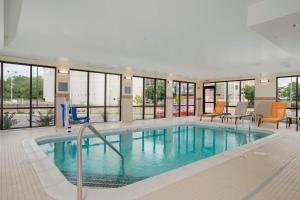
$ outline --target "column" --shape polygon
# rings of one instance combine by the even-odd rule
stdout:
[[[172,118],[173,116],[173,81],[171,80],[167,80],[166,87],[166,118]]]
[[[255,104],[255,111],[257,114],[261,114],[265,116],[270,115],[271,113],[271,103],[275,101],[276,101],[276,76],[274,75],[267,74],[265,75],[260,75],[255,77],[255,98],[254,102]],[[267,80],[270,82],[266,82],[262,83],[261,81],[262,79]]]
[[[56,87],[56,127],[59,128],[63,128],[62,125],[62,116],[60,104],[62,104],[66,98],[67,102],[69,99],[70,92],[69,77],[70,79],[69,68],[67,67],[58,67],[56,73],[57,80]],[[67,91],[62,91],[61,84],[62,84],[65,83],[67,84]],[[68,73],[60,73],[57,71],[62,70]]]
[[[127,74],[122,77],[122,91],[121,110],[121,121],[124,122],[129,122],[133,121],[133,109],[132,104],[133,106],[132,86],[132,75],[127,75]]]
[[[196,83],[196,111],[195,115],[198,116],[200,116],[203,112],[203,82],[199,81],[197,82]]]

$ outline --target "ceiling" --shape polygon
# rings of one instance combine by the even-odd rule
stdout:
[[[236,0],[139,0],[46,0],[42,1],[32,0],[4,0],[5,16],[4,20],[5,46],[0,49],[0,54],[5,55],[54,60],[67,57],[71,62],[75,62],[98,66],[119,67],[130,67],[135,69],[182,75],[187,77],[201,79],[213,79],[246,75],[252,75],[263,72],[279,72],[299,70],[300,62],[297,58],[290,54],[252,30],[247,25],[247,9],[249,5],[261,0]]]

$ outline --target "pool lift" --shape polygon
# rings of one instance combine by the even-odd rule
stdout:
[[[83,200],[82,183],[82,178],[83,180],[82,173],[82,140],[84,132],[86,128],[90,129],[92,132],[106,144],[114,151],[120,156],[122,164],[123,174],[124,172],[124,157],[109,141],[105,139],[105,137],[100,134],[90,123],[86,123],[82,125],[79,131],[77,138],[77,200]]]

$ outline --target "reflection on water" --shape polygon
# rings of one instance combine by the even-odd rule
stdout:
[[[179,167],[217,154],[248,143],[268,135],[260,132],[242,133],[220,128],[205,127],[199,126],[178,126],[159,129],[152,129],[139,132],[130,132],[116,133],[116,135],[106,136],[106,140],[110,141],[125,157],[124,167],[119,156],[98,138],[87,138],[83,139],[83,173],[86,180],[86,185],[93,186],[103,186],[116,187],[127,184],[174,169]],[[76,181],[76,152],[77,151],[76,140],[72,140],[43,144],[41,147],[49,157],[72,183]],[[110,183],[119,183],[113,186]],[[99,184],[94,184],[98,181]]]

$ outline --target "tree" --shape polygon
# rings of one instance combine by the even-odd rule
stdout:
[[[278,88],[279,94],[279,98],[283,100],[289,101],[291,105],[288,106],[295,107],[296,105],[296,90],[297,86],[296,82],[291,82],[293,83],[289,83],[287,86],[283,86]]]
[[[5,100],[10,99],[11,97],[11,91],[12,93],[12,98],[15,99],[30,99],[30,78],[26,76],[23,76],[19,75],[21,76],[17,76],[9,77],[3,81],[3,96]],[[43,86],[44,82],[42,76],[37,76],[39,77],[32,77],[32,98],[34,99],[43,97]],[[11,86],[11,82],[12,84],[12,89]]]
[[[141,105],[143,101],[142,102],[142,97],[139,95],[135,95],[134,100],[134,104],[137,105]]]
[[[156,87],[156,98],[159,100],[161,100],[165,98],[165,86],[164,82],[159,82],[161,81],[157,82]],[[145,90],[145,97],[148,99],[154,100],[155,96],[155,90],[154,85],[152,85],[148,86]]]
[[[248,101],[248,105],[249,107],[253,107],[254,105],[255,90],[255,86],[253,85],[247,85],[243,88],[243,92],[245,99],[249,100]]]

